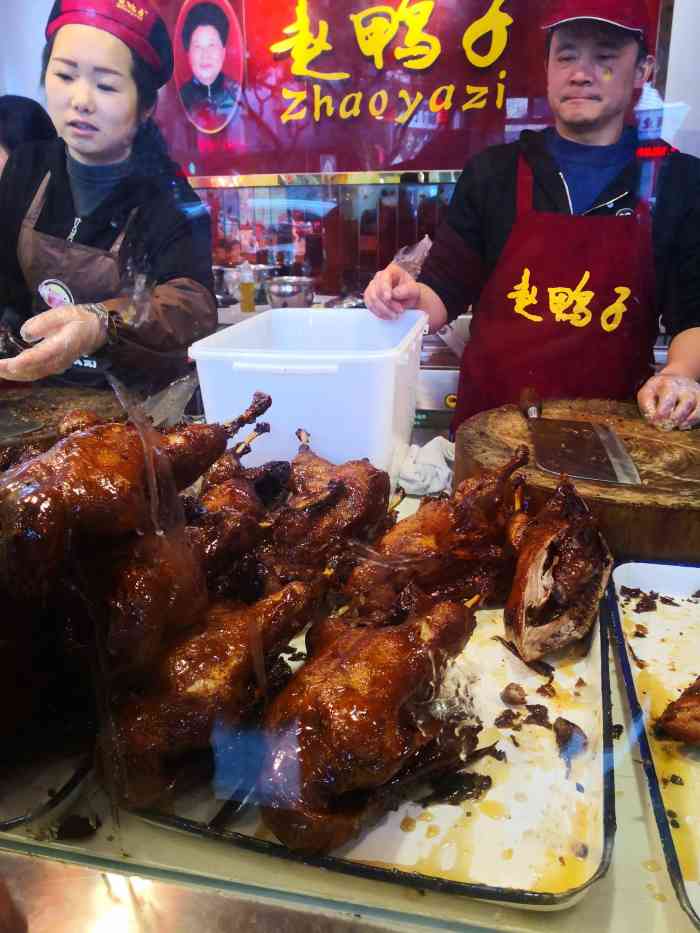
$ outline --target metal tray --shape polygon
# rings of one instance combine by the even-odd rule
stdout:
[[[700,588],[700,566],[654,562],[629,562],[616,567],[606,595],[605,608],[613,631],[632,716],[634,737],[638,742],[652,805],[671,881],[680,904],[696,927],[700,927],[700,808],[697,803],[700,780],[700,752],[685,753],[682,743],[659,739],[649,725],[650,717],[655,717],[694,680],[690,671],[693,665],[700,671],[700,603],[691,603],[687,598]],[[651,612],[633,613],[633,603],[624,606],[618,592],[623,585],[672,597],[682,603],[678,608],[662,606]],[[649,633],[642,639],[631,635],[635,624],[643,624]],[[674,630],[683,636],[682,648],[677,638],[665,639]],[[671,774],[678,775],[684,783],[679,785],[670,781]],[[681,817],[672,828],[669,811]],[[637,666],[640,660],[647,665],[642,670]]]
[[[502,634],[502,611],[479,611],[477,630],[464,655],[471,663],[488,672],[490,703],[508,681],[516,679],[528,689],[528,702],[549,706],[552,721],[568,695],[578,712],[573,718],[587,730],[592,753],[578,772],[575,759],[572,774],[566,779],[563,762],[554,754],[561,767],[559,787],[547,784],[547,769],[535,770],[537,760],[518,768],[510,763],[508,776],[501,775],[482,803],[469,803],[475,816],[470,831],[479,849],[477,869],[485,864],[484,851],[498,846],[497,836],[507,819],[495,815],[500,806],[498,795],[509,801],[525,795],[514,788],[531,787],[534,801],[529,816],[533,827],[528,833],[539,833],[539,805],[551,809],[552,833],[559,846],[558,828],[566,822],[567,798],[577,814],[584,811],[582,794],[591,802],[589,812],[596,815],[587,829],[591,841],[590,858],[583,867],[578,864],[563,870],[551,890],[508,883],[508,871],[518,872],[516,861],[532,842],[529,836],[521,848],[514,844],[509,850],[509,861],[491,866],[489,883],[477,878],[460,880],[410,864],[410,858],[399,858],[414,836],[423,846],[432,826],[448,835],[441,825],[456,815],[444,812],[458,810],[460,818],[466,815],[461,808],[440,804],[432,808],[432,816],[422,823],[420,803],[406,803],[359,839],[336,854],[309,858],[291,852],[262,830],[257,809],[249,806],[239,812],[216,797],[211,785],[177,798],[171,812],[135,811],[149,822],[199,837],[223,841],[247,849],[364,878],[389,881],[420,890],[430,889],[532,909],[560,909],[574,905],[594,883],[604,876],[610,864],[615,833],[614,786],[611,703],[608,658],[608,636],[605,626],[597,626],[585,655],[580,649],[557,659],[557,674],[561,673],[561,699],[547,699],[534,693],[534,689],[545,682],[492,638],[494,633]],[[550,733],[536,726],[526,726],[517,734],[521,743],[537,745],[537,756],[549,766],[554,740]],[[579,700],[572,697],[573,682],[584,674],[587,684]],[[496,731],[490,724],[486,720],[480,746],[490,744]],[[393,854],[394,864],[371,856],[371,848]],[[514,750],[509,735],[502,731],[501,748]],[[555,857],[551,877],[560,869]],[[422,861],[424,865],[437,863],[435,858]],[[227,828],[235,818],[236,829]],[[484,759],[487,771],[492,759]],[[415,828],[406,832],[406,822]],[[565,879],[576,876],[569,886]],[[473,770],[482,770],[481,762]],[[511,823],[517,829],[517,817]]]
[[[92,772],[95,754],[91,753],[81,757],[74,756],[45,763],[39,770],[34,764],[23,769],[18,768],[0,776],[0,832],[8,832],[29,827],[50,815],[57,814],[83,784]]]

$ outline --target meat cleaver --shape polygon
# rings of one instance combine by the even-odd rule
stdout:
[[[571,478],[620,485],[641,485],[641,480],[634,462],[617,434],[606,424],[542,418],[542,402],[533,390],[528,388],[520,396],[520,407],[527,420],[534,444],[536,465],[545,472],[557,475],[566,474]]]

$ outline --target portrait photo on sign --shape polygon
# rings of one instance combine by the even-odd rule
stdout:
[[[227,0],[188,0],[183,5],[175,27],[175,78],[183,107],[189,120],[201,133],[214,134],[223,130],[235,116],[240,104],[244,52],[242,31],[237,17]]]

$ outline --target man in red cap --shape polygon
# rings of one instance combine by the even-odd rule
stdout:
[[[637,398],[643,414],[660,427],[686,429],[700,423],[700,161],[668,149],[654,191],[642,191],[643,166],[635,127],[627,123],[634,99],[651,72],[650,24],[645,0],[557,0],[547,5],[541,24],[546,34],[547,87],[554,126],[542,132],[524,131],[516,143],[491,148],[467,163],[418,282],[394,263],[376,275],[364,295],[369,309],[389,320],[411,306],[427,311],[433,331],[473,306],[471,337],[463,356],[457,410],[453,427],[479,411],[518,401],[522,388],[533,387],[542,398]],[[660,314],[672,338],[667,366],[653,377],[653,350]]]

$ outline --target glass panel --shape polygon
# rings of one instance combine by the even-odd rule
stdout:
[[[99,142],[122,98],[99,87],[80,104],[84,83],[48,73],[45,94],[71,160],[58,140],[15,153],[0,118],[0,156],[10,155],[0,191],[5,239],[0,246],[0,635],[3,647],[0,845],[219,884],[286,890],[320,907],[355,904],[453,930],[497,925],[536,932],[541,916],[506,909],[571,907],[561,930],[687,929],[700,924],[698,811],[699,467],[700,373],[700,142],[696,48],[700,15],[693,0],[596,3],[599,14],[553,25],[548,52],[538,5],[521,0],[358,3],[153,0],[175,38],[176,75],[161,93],[156,115],[180,172],[164,164],[165,185],[140,161],[144,136],[121,138],[125,185],[84,211],[88,190],[118,174]],[[423,245],[422,290],[405,276],[397,321],[358,306],[375,273]],[[12,24],[0,36],[3,89],[34,94],[38,80],[20,82],[19,54],[1,45],[31,30],[43,42],[32,5],[11,0]],[[187,44],[206,36],[219,55],[220,75],[201,81],[213,59],[197,63]],[[211,220],[212,250],[187,223],[203,211],[183,184],[188,176]],[[51,352],[50,382],[11,368]],[[47,309],[68,329],[27,345]],[[118,0],[115,11],[141,29],[142,3]],[[647,50],[627,17],[650,13]],[[543,400],[543,418],[520,398],[530,385]],[[282,118],[293,99],[308,108],[303,119]],[[171,386],[174,372],[151,384],[172,363],[188,374]],[[49,168],[48,198],[30,205]],[[646,58],[658,31],[658,68]]]

